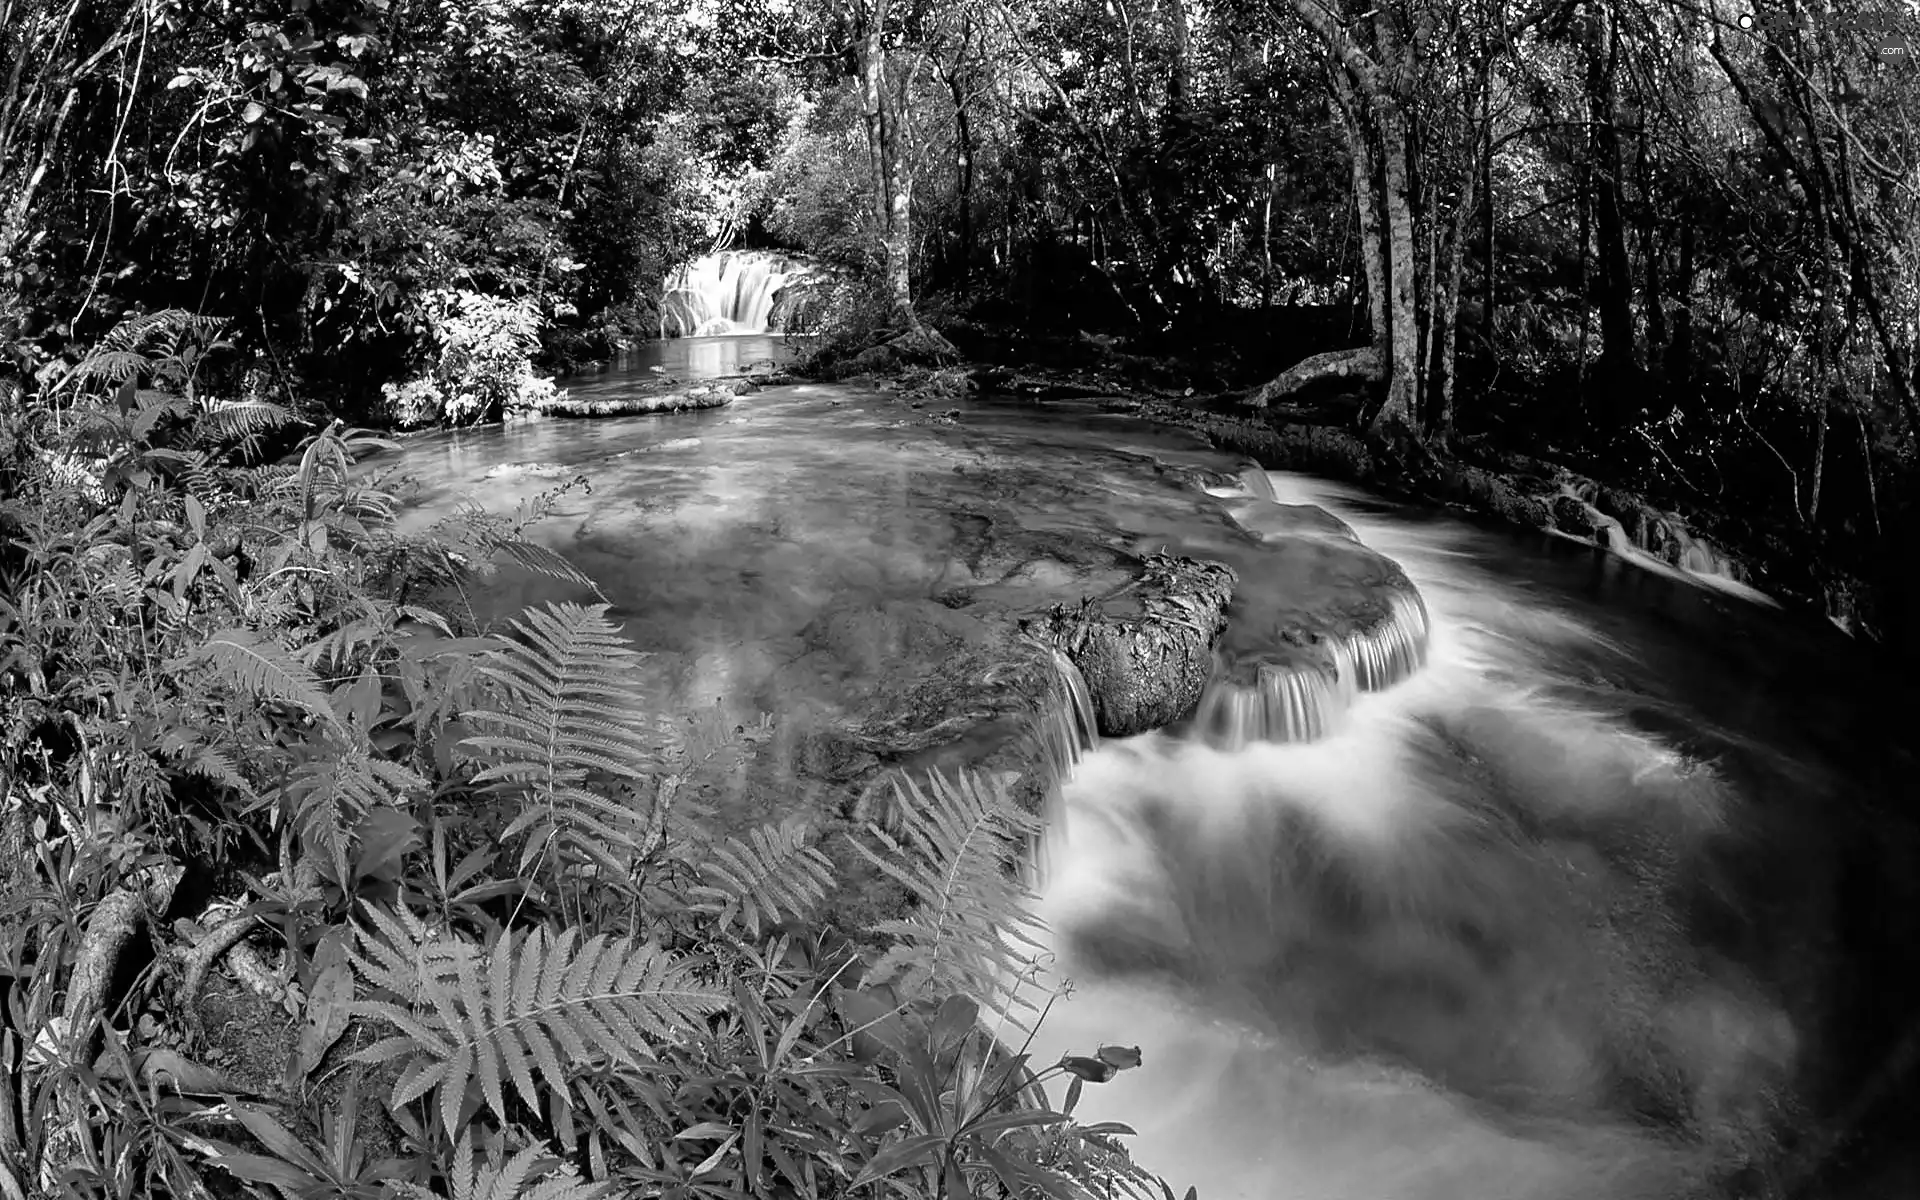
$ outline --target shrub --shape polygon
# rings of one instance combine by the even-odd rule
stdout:
[[[532,357],[540,350],[541,316],[531,299],[508,300],[467,290],[439,289],[429,295],[426,308],[430,333],[437,355],[425,374],[383,388],[390,414],[402,429],[442,423],[466,425],[498,420],[508,411],[532,409],[558,396],[554,383],[535,374]]]

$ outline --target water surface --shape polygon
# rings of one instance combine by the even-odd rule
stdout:
[[[1845,1108],[1912,1011],[1920,903],[1901,692],[1837,632],[1593,549],[1491,531],[1299,477],[1253,474],[1187,436],[1084,406],[962,406],[950,422],[872,394],[812,386],[772,389],[709,412],[459,433],[412,444],[399,464],[423,483],[415,523],[469,501],[498,510],[585,474],[540,534],[598,580],[649,661],[645,682],[668,713],[717,703],[730,720],[771,712],[778,733],[761,751],[755,809],[820,802],[768,786],[830,778],[813,733],[866,721],[892,683],[994,651],[988,614],[1028,611],[1120,587],[1132,556],[1160,550],[1225,560],[1241,575],[1221,668],[1272,652],[1260,615],[1299,588],[1298,566],[1239,522],[1257,496],[1324,507],[1410,575],[1432,616],[1426,663],[1403,684],[1354,699],[1318,742],[1217,748],[1165,732],[1101,746],[1065,786],[1042,913],[1052,924],[1054,978],[1073,987],[1038,1037],[1046,1055],[1106,1042],[1141,1045],[1147,1065],[1087,1094],[1083,1116],[1134,1123],[1140,1161],[1206,1197],[1366,1200],[1665,1198],[1781,1194],[1828,1145],[1824,1120]],[[557,591],[549,582],[507,575],[482,602],[498,611]]]

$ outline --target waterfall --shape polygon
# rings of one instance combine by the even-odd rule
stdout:
[[[1324,665],[1242,659],[1209,683],[1192,723],[1200,738],[1219,749],[1233,750],[1258,742],[1300,742],[1316,740],[1336,731],[1346,710],[1361,693],[1382,691],[1411,677],[1425,663],[1429,630],[1428,611],[1416,590],[1390,595],[1384,619],[1347,637],[1328,638],[1323,646],[1327,661]]]
[[[784,289],[816,279],[815,269],[806,262],[780,254],[752,251],[727,251],[696,258],[669,275],[661,303],[661,334],[662,338],[772,333],[774,311]]]

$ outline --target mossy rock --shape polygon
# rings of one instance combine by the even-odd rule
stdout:
[[[1083,603],[1076,611],[1058,605],[1046,615],[1024,623],[1028,632],[1065,653],[1085,679],[1092,698],[1098,730],[1105,737],[1130,736],[1175,723],[1195,708],[1213,672],[1212,647],[1224,628],[1236,578],[1231,568],[1219,563],[1156,554],[1143,562],[1138,580],[1118,596]]]
[[[1285,574],[1286,586],[1234,607],[1234,630],[1225,649],[1229,679],[1250,683],[1263,666],[1290,673],[1313,669],[1332,679],[1344,669],[1358,670],[1364,678],[1352,681],[1365,690],[1397,683],[1416,666],[1424,649],[1427,621],[1424,600],[1398,563],[1353,540],[1320,536],[1268,537],[1267,544]],[[1241,654],[1236,646],[1258,646],[1257,652]],[[1353,657],[1362,646],[1373,647],[1369,654]]]

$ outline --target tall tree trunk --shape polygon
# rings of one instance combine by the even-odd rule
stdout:
[[[1600,269],[1599,313],[1601,338],[1600,373],[1607,382],[1618,381],[1636,363],[1635,326],[1631,308],[1632,276],[1623,213],[1620,151],[1614,78],[1615,34],[1603,8],[1605,0],[1589,0],[1587,13],[1588,97],[1593,133],[1591,151],[1594,166],[1591,173]]]
[[[1378,204],[1380,193],[1366,109],[1362,107],[1341,67],[1334,65],[1330,73],[1346,129],[1350,151],[1351,171],[1371,332],[1376,353],[1383,368],[1390,362],[1392,331],[1388,315],[1388,279],[1386,243],[1382,235],[1382,216]]]
[[[1414,248],[1414,222],[1408,191],[1409,166],[1405,119],[1397,103],[1375,101],[1376,120],[1381,132],[1383,205],[1387,228],[1388,316],[1391,333],[1387,397],[1374,422],[1380,426],[1412,426],[1419,408],[1418,320],[1415,293],[1417,269]]]
[[[1169,116],[1178,117],[1185,112],[1190,92],[1191,64],[1191,38],[1189,20],[1185,0],[1163,0],[1168,5],[1171,39],[1171,67],[1168,82],[1167,105]]]
[[[871,196],[881,248],[883,285],[894,319],[913,329],[919,326],[911,289],[911,173],[907,166],[905,141],[897,100],[888,73],[885,34],[888,0],[879,0],[867,12],[868,24],[856,46],[859,85],[868,140]]]
[[[1660,242],[1655,205],[1652,201],[1652,183],[1649,177],[1649,145],[1643,125],[1638,136],[1638,173],[1643,196],[1641,228],[1645,281],[1645,306],[1648,328],[1648,365],[1653,368],[1662,362],[1669,338],[1667,319],[1664,309],[1664,278],[1663,259],[1666,247]]]
[[[1483,89],[1481,118],[1485,146],[1481,161],[1482,226],[1485,248],[1481,327],[1489,356],[1496,353],[1494,340],[1497,298],[1496,199],[1493,187],[1493,168],[1495,145],[1491,115],[1491,87]]]
[[[1384,311],[1370,300],[1375,317],[1387,331],[1385,353],[1377,358],[1386,373],[1386,400],[1372,420],[1376,429],[1412,430],[1419,405],[1418,315],[1416,297],[1418,265],[1415,253],[1415,224],[1410,192],[1412,174],[1405,99],[1421,51],[1432,32],[1431,14],[1422,14],[1411,42],[1403,46],[1384,12],[1376,7],[1371,27],[1373,53],[1356,41],[1351,28],[1320,0],[1293,0],[1294,13],[1318,36],[1336,61],[1331,74],[1336,92],[1357,127],[1370,127],[1378,140],[1378,175],[1356,159],[1354,170],[1357,187],[1363,178],[1371,201],[1360,208],[1364,219],[1371,210],[1379,224],[1371,238],[1363,238],[1363,252],[1377,265],[1385,295]],[[1369,266],[1370,283],[1376,268]],[[1367,29],[1357,21],[1352,28]]]
[[[1432,419],[1429,424],[1432,435],[1442,444],[1451,437],[1455,416],[1453,404],[1455,351],[1465,247],[1469,222],[1475,210],[1475,180],[1480,173],[1469,163],[1450,231],[1443,281],[1431,317],[1435,331],[1429,339],[1434,343],[1433,364],[1429,381],[1429,393],[1433,403]]]
[[[947,74],[946,79],[955,107],[956,133],[956,187],[958,251],[956,277],[963,284],[969,279],[974,254],[973,200],[975,145],[967,103],[959,75],[957,71]]]

